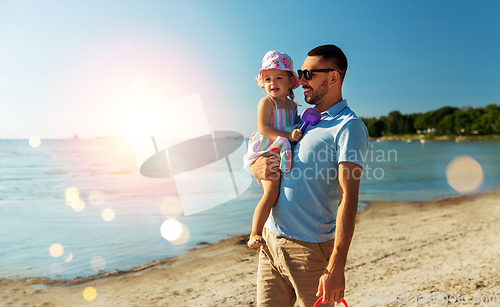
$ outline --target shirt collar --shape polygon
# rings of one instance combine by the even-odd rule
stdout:
[[[335,104],[327,110],[323,112],[322,111],[322,115],[325,115],[329,116],[334,117],[338,114],[344,109],[348,106],[347,103],[346,99],[344,99]]]

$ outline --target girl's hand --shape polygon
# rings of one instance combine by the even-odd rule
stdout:
[[[250,237],[250,239],[247,244],[249,247],[255,249],[260,247],[264,248],[266,245],[266,243],[262,236],[258,235],[254,235]]]
[[[302,137],[302,131],[299,129],[295,129],[290,133],[290,137],[288,138],[290,142],[295,142],[299,141]]]

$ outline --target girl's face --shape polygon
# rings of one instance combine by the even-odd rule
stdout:
[[[266,91],[271,97],[281,99],[286,99],[288,92],[292,86],[291,79],[289,73],[286,71],[274,69],[270,69],[262,72],[262,78],[264,85]]]

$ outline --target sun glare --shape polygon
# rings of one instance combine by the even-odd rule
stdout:
[[[128,115],[121,122],[124,133],[123,134],[130,140],[136,139],[146,135],[152,135],[153,131],[154,123],[154,115],[152,109],[141,109],[136,107],[132,107]]]

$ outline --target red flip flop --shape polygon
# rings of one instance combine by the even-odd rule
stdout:
[[[316,302],[313,307],[317,307],[321,304],[322,300],[323,297],[320,297]],[[345,300],[344,298],[341,303],[342,303],[346,306],[344,307],[348,307],[348,305],[346,301]]]

